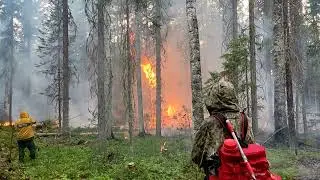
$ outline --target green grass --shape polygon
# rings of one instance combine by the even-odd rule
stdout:
[[[54,140],[53,138],[35,139],[39,149],[37,159],[33,161],[27,159],[25,164],[19,165],[15,159],[13,167],[21,174],[11,174],[13,179],[100,179],[129,180],[134,179],[139,180],[160,179],[158,180],[177,179],[186,179],[202,180],[204,175],[198,168],[190,163],[190,144],[187,139],[177,138],[158,138],[154,137],[136,138],[135,137],[132,148],[127,140],[113,140],[102,143],[97,143],[94,138],[87,138],[88,143],[85,145],[76,145],[80,138],[74,137],[68,142]],[[286,149],[268,149],[267,153],[268,159],[271,164],[271,171],[282,176],[283,180],[290,180],[299,174],[297,162],[302,158],[316,156],[320,158],[320,154],[309,152],[299,151],[299,155],[295,156],[293,152]],[[165,153],[160,153],[160,144],[166,141],[168,151]],[[132,162],[136,165],[132,170],[127,165]],[[16,149],[12,155],[17,156]]]
[[[25,171],[25,176],[34,179],[138,179],[144,180],[153,179],[190,179],[191,176],[194,179],[203,179],[203,174],[197,167],[190,165],[189,155],[182,140],[176,139],[167,140],[168,146],[168,150],[165,154],[160,153],[160,143],[166,139],[152,137],[134,139],[133,147],[131,149],[128,141],[122,140],[114,140],[103,143],[103,145],[99,144],[92,144],[88,146],[79,145],[75,146],[69,145],[50,145],[38,142],[40,149],[36,161],[27,161],[24,166]],[[135,168],[130,170],[127,165],[131,162],[134,162]]]
[[[287,149],[268,149],[267,152],[267,157],[271,164],[271,171],[280,175],[283,179],[284,180],[291,180],[298,176],[299,174],[298,167],[298,163],[300,159],[309,158],[316,158],[320,159],[320,153],[307,151],[300,150],[298,151],[298,155],[296,156],[294,152]]]

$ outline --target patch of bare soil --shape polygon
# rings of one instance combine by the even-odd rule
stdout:
[[[310,157],[304,157],[306,158],[301,158],[298,162],[299,172],[299,176],[295,179],[300,180],[320,180],[320,158]]]

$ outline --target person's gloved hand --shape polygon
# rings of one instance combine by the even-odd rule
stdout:
[[[214,154],[215,155],[211,155],[207,161],[207,166],[208,164],[207,168],[208,172],[210,172],[211,175],[218,175],[218,169],[220,166],[220,159],[218,155]]]

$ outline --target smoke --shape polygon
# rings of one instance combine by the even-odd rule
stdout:
[[[166,109],[165,105],[170,104],[177,107],[178,110],[184,106],[191,111],[191,95],[189,55],[188,51],[189,47],[185,6],[185,0],[173,0],[168,13],[170,20],[167,26],[167,35],[164,44],[165,53],[162,66],[163,97],[165,102],[162,108],[164,112]],[[54,106],[50,104],[45,96],[40,94],[48,85],[48,81],[38,70],[34,65],[40,62],[36,49],[38,45],[37,31],[34,31],[32,42],[32,50],[30,58],[27,58],[26,54],[20,53],[15,57],[18,64],[16,69],[14,85],[13,110],[14,117],[18,117],[19,110],[24,110],[29,111],[34,118],[40,121],[50,118],[57,118]],[[70,58],[76,67],[79,75],[79,83],[73,83],[70,87],[70,125],[74,127],[88,125],[91,115],[88,111],[88,108],[96,104],[96,100],[90,98],[88,75],[87,69],[88,65],[88,61],[85,51],[85,42],[89,29],[84,10],[84,5],[82,1],[73,1],[70,5],[73,17],[78,29],[77,38],[70,48]],[[222,18],[218,2],[218,0],[212,1],[197,1],[197,11],[199,27],[202,73],[204,83],[209,77],[209,72],[222,70],[222,64],[223,60],[220,58],[222,54],[223,30]],[[39,10],[33,19],[33,26],[39,28],[43,16],[40,15],[48,5],[43,1],[38,1],[39,5]],[[31,90],[28,96],[28,87],[29,86]],[[113,90],[118,91],[118,89]]]
[[[30,57],[29,58],[28,53],[23,50],[23,45],[19,44],[15,50],[15,65],[13,85],[13,118],[17,120],[20,111],[28,111],[33,118],[38,121],[42,121],[48,119],[57,119],[57,115],[55,103],[50,101],[43,93],[49,84],[48,80],[35,65],[40,63],[41,61],[36,50],[39,44],[38,33],[38,28],[40,28],[41,22],[44,18],[43,14],[48,7],[48,1],[34,1],[34,8],[24,8],[24,14],[31,14],[30,24],[32,28],[31,49]],[[75,127],[81,125],[86,125],[90,116],[88,111],[89,99],[89,85],[86,70],[87,64],[85,56],[85,41],[88,30],[88,24],[85,17],[83,1],[79,1],[69,4],[75,21],[78,26],[78,32],[76,42],[70,46],[70,59],[77,70],[77,74],[79,75],[79,82],[74,81],[70,86],[70,126]],[[18,31],[22,32],[22,24],[23,18],[16,20],[18,25]],[[1,98],[4,94],[4,86],[2,85],[0,87]],[[22,42],[23,36],[15,37],[15,38]],[[3,78],[0,83],[4,84]]]

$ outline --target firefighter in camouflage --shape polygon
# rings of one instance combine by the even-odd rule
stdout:
[[[238,105],[238,101],[232,84],[227,81],[226,78],[221,77],[214,83],[210,87],[205,89],[205,104],[208,111],[210,115],[202,124],[199,129],[196,133],[193,146],[192,153],[192,161],[196,164],[201,168],[203,168],[208,178],[210,174],[213,175],[217,175],[218,171],[217,170],[220,165],[219,154],[219,147],[223,144],[224,140],[228,134],[227,130],[223,126],[219,120],[213,114],[218,113],[231,121],[235,128],[235,131],[239,132],[239,121],[241,108]],[[248,117],[248,127],[247,132],[248,132],[245,136],[245,143],[243,140],[242,143],[250,144],[254,142],[251,120]]]

